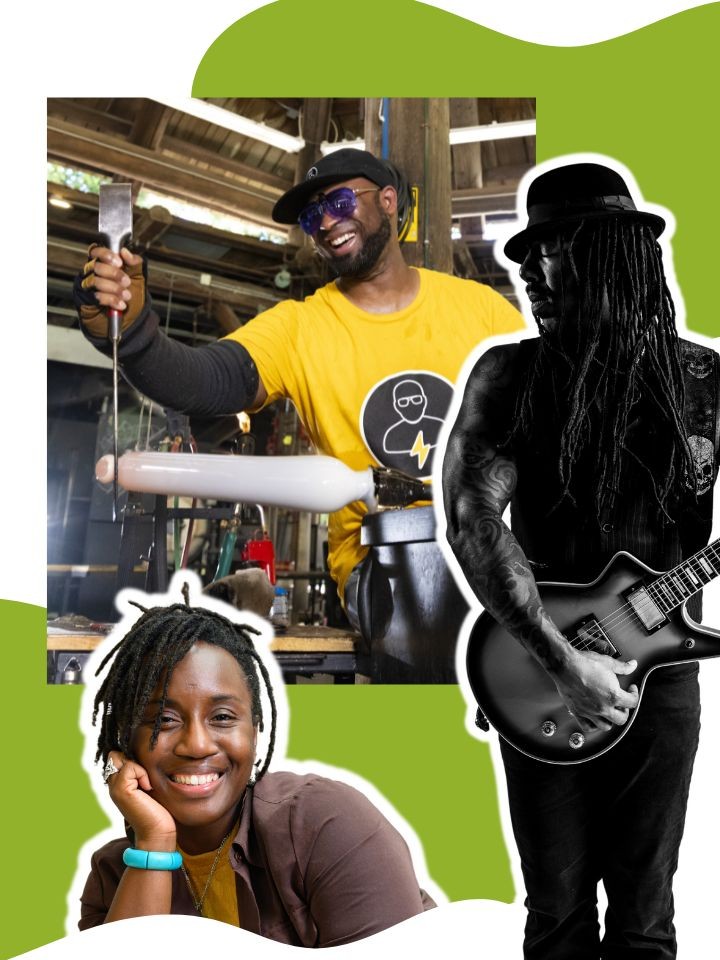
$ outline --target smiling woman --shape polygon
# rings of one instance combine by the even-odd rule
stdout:
[[[100,671],[115,657],[95,699],[93,721],[103,712],[96,759],[102,759],[110,797],[126,819],[128,837],[112,841],[93,854],[90,874],[81,898],[81,929],[120,919],[157,914],[191,914],[219,919],[284,943],[311,947],[339,945],[373,934],[435,905],[417,884],[407,846],[401,836],[362,794],[342,783],[318,776],[267,772],[275,741],[276,707],[268,673],[253,646],[250,627],[237,625],[214,611],[190,607],[187,603],[149,609],[103,661]],[[256,761],[257,734],[264,726],[259,675],[265,684],[272,711],[269,744],[265,761]]]

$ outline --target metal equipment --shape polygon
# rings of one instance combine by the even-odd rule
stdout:
[[[132,206],[131,183],[112,183],[100,185],[99,204],[98,231],[106,246],[117,254],[130,239],[132,232]],[[117,520],[118,506],[118,375],[118,350],[121,332],[121,311],[109,309],[109,334],[112,345],[113,379],[113,453],[115,466],[113,480],[113,521]]]
[[[380,467],[370,467],[362,471],[354,471],[339,460],[325,456],[269,457],[233,456],[210,454],[173,454],[144,451],[128,451],[117,461],[108,456],[101,458],[96,465],[96,479],[104,484],[119,473],[123,487],[127,490],[277,505],[293,509],[321,512],[335,511],[356,500],[363,500],[370,511],[386,506],[401,507],[420,500],[431,500],[431,489],[423,483],[398,471]]]

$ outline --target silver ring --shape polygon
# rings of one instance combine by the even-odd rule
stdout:
[[[103,770],[103,781],[106,785],[110,777],[118,772],[120,768],[116,767],[112,759],[108,758]]]

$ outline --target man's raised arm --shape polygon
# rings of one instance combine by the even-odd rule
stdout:
[[[110,353],[111,345],[107,337],[108,324],[106,311],[112,307],[122,313],[122,336],[119,354],[124,373],[139,390],[157,402],[178,411],[209,416],[235,413],[260,406],[267,394],[251,356],[239,342],[224,340],[198,348],[189,347],[165,336],[159,328],[159,319],[151,307],[146,291],[143,259],[123,248],[120,255],[100,246],[94,246],[81,274],[76,279],[73,292],[83,333],[101,352]]]

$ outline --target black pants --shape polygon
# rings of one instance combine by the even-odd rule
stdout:
[[[520,854],[527,895],[528,916],[525,933],[525,960],[621,960],[669,960],[676,957],[672,879],[676,869],[693,764],[698,741],[700,709],[696,665],[660,669],[648,679],[636,719],[624,738],[607,753],[584,764],[555,766],[532,760],[501,741],[507,778],[512,824]],[[597,883],[603,881],[608,900],[604,937],[600,943],[597,906]]]

